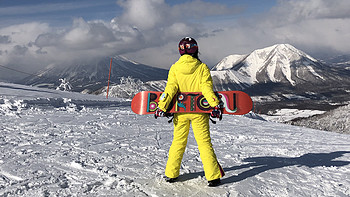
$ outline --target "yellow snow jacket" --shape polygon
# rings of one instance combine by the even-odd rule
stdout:
[[[169,71],[167,83],[165,90],[162,95],[158,103],[158,107],[165,112],[167,108],[170,103],[171,103],[172,99],[176,94],[178,92],[202,92],[202,93],[208,102],[210,106],[214,107],[218,105],[219,101],[217,97],[213,91],[213,84],[209,68],[203,63],[196,58],[186,54],[181,56],[179,60],[174,64],[172,66]]]

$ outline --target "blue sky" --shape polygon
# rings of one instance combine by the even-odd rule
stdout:
[[[233,54],[246,54],[254,50],[280,43],[288,43],[317,58],[341,54],[350,54],[350,0],[213,0],[105,0],[101,1],[91,0],[80,1],[76,0],[37,0],[33,1],[23,0],[0,0],[0,64],[5,65],[28,72],[33,72],[50,64],[65,64],[73,62],[88,62],[92,59],[117,55],[122,55],[132,60],[149,65],[168,69],[178,58],[177,43],[183,36],[192,36],[198,41],[202,60],[210,66],[214,65],[226,56]],[[9,76],[1,69],[0,78],[5,75]]]
[[[5,26],[13,24],[18,24],[35,21],[49,23],[54,26],[66,26],[72,24],[72,19],[81,17],[87,20],[92,20],[99,19],[108,21],[117,16],[121,15],[123,11],[121,7],[117,4],[117,0],[105,0],[101,1],[91,0],[49,0],[51,1],[39,0],[32,1],[24,0],[2,0],[0,3],[1,26]],[[233,0],[208,0],[205,2],[211,2],[225,5],[225,6],[239,9],[240,11],[232,15],[214,16],[206,18],[206,20],[222,20],[241,17],[249,17],[266,11],[276,4],[276,0],[257,0],[253,1],[239,0],[231,1]],[[164,1],[171,6],[177,5],[188,2],[188,0],[168,0]]]
[[[1,18],[1,26],[13,24],[18,24],[30,22],[35,21],[40,22],[44,22],[49,23],[54,26],[66,26],[72,24],[72,19],[78,17],[82,17],[86,20],[92,20],[96,19],[109,20],[121,13],[121,8],[117,6],[116,1],[78,1],[74,0],[68,1],[51,0],[51,1],[38,0],[32,1],[20,0],[12,1],[7,0],[3,1],[0,1],[1,10],[0,14]]]

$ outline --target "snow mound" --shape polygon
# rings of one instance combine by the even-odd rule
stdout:
[[[82,110],[86,107],[95,107],[100,108],[117,106],[124,105],[129,105],[124,99],[115,98],[111,98],[107,100],[105,97],[75,93],[49,89],[32,87],[16,84],[12,84],[0,82],[0,114],[7,115],[19,115],[23,109],[44,108],[54,108],[58,110],[78,111]]]

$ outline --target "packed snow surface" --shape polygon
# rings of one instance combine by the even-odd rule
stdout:
[[[201,196],[350,196],[350,135],[322,131],[258,120],[242,116],[224,116],[223,120],[211,126],[212,142],[218,158],[226,173],[219,187],[209,188],[205,179],[196,143],[192,132],[189,136],[188,145],[183,160],[179,182],[169,184],[162,179],[167,158],[167,153],[171,143],[173,126],[164,118],[155,119],[150,115],[139,116],[131,112],[130,102],[124,100],[57,91],[10,84],[0,83],[0,196]]]

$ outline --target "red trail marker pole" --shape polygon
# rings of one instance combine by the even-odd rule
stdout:
[[[110,79],[111,71],[112,63],[112,59],[111,57],[110,64],[109,74],[108,81],[107,92],[106,97],[108,100],[109,88]]]

